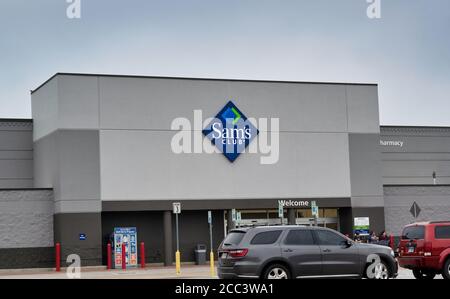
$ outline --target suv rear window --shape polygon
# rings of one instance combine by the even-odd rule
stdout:
[[[406,227],[403,231],[402,235],[402,239],[406,240],[415,239],[424,239],[425,229],[425,227],[423,226],[412,226],[410,227]]]
[[[237,231],[231,231],[226,237],[223,242],[224,245],[236,245],[240,243],[243,238],[245,234],[245,232]]]
[[[436,226],[435,229],[435,238],[438,239],[450,239],[450,226]]]
[[[271,244],[275,243],[278,239],[281,233],[281,230],[275,230],[277,231],[272,231],[262,232],[255,235],[251,241],[250,244],[254,245]]]

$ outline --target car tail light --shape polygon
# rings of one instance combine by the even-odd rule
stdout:
[[[432,242],[425,242],[424,245],[424,256],[431,256],[432,254]]]
[[[248,252],[248,249],[236,249],[228,251],[229,256],[233,257],[234,258],[240,258],[246,256]]]

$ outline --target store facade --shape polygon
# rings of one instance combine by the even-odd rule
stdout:
[[[199,79],[77,74],[57,74],[32,92],[32,120],[22,136],[6,129],[0,145],[13,142],[23,143],[32,154],[24,165],[9,161],[10,169],[19,169],[26,178],[0,181],[8,198],[15,198],[21,192],[41,190],[46,198],[35,202],[45,213],[28,212],[27,217],[39,221],[46,218],[48,225],[41,229],[41,239],[36,247],[43,251],[41,260],[48,260],[49,250],[56,241],[62,244],[63,258],[71,253],[79,254],[84,265],[104,264],[106,243],[115,227],[137,227],[139,242],[145,242],[147,261],[171,264],[174,255],[175,237],[172,203],[181,202],[180,229],[180,245],[183,261],[193,261],[195,246],[200,243],[209,245],[207,213],[212,210],[214,248],[218,245],[228,230],[236,225],[299,224],[312,225],[311,205],[315,203],[319,208],[317,224],[351,234],[355,217],[369,217],[371,230],[397,229],[401,223],[389,220],[404,211],[410,199],[395,197],[392,202],[402,202],[395,213],[386,212],[386,197],[391,198],[393,184],[405,185],[405,181],[394,180],[388,163],[384,160],[400,143],[386,142],[380,132],[377,86],[372,84],[355,84]],[[220,130],[210,123],[222,115],[231,115],[235,130],[244,120],[242,136],[253,136],[240,145],[230,145],[234,150],[240,148],[237,155],[230,154],[226,145],[232,132]],[[0,249],[0,254],[14,254],[14,248],[22,248],[20,242],[12,242]],[[15,199],[0,201],[11,209],[22,211]],[[240,222],[233,221],[233,210],[240,212]],[[449,165],[443,163],[437,175],[443,175]],[[284,209],[283,218],[279,217],[278,208],[282,201]],[[7,120],[4,126],[12,126],[15,121]],[[19,151],[10,147],[11,154],[19,155]],[[438,201],[445,204],[445,195]],[[405,214],[402,221],[410,221]]]

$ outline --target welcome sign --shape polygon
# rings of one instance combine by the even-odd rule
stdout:
[[[355,234],[364,235],[369,235],[370,224],[370,220],[369,217],[355,217],[354,220],[354,230]]]

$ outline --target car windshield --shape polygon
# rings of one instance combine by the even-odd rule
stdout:
[[[223,242],[223,245],[229,246],[232,245],[236,245],[240,243],[243,238],[245,234],[245,232],[241,231],[231,231],[226,237]]]
[[[403,232],[402,235],[402,239],[407,240],[415,239],[414,240],[420,239],[424,239],[424,236],[425,230],[424,226],[413,226],[409,227],[406,227]]]

